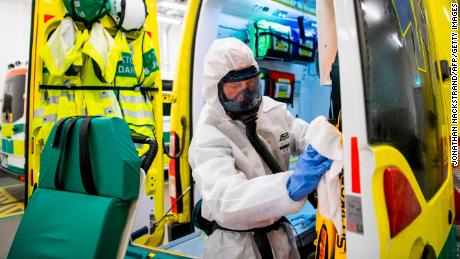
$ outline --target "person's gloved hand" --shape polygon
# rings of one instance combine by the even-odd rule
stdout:
[[[320,154],[319,154],[310,144],[301,156],[299,158],[295,169],[293,174],[289,178],[286,186],[291,199],[298,201],[307,196],[310,192],[314,190],[322,176],[330,167],[333,162]]]

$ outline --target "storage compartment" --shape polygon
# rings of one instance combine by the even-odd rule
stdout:
[[[249,26],[250,40],[250,44],[256,58],[265,58],[283,60],[287,60],[290,58],[291,46],[291,28],[277,23],[269,22],[265,20],[260,20]]]
[[[270,81],[269,96],[278,101],[286,103],[293,103],[294,88],[295,80],[295,75],[290,73],[283,72],[277,71],[270,71],[269,74]]]
[[[312,35],[306,36],[304,41],[300,36],[300,32],[298,30],[292,29],[291,32],[293,43],[292,45],[291,58],[293,62],[304,63],[308,63],[313,62],[315,58],[315,54],[317,50],[317,41],[316,37]]]

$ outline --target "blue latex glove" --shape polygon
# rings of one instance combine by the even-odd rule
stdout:
[[[333,161],[319,154],[310,144],[301,156],[299,158],[295,169],[293,174],[289,178],[286,186],[291,199],[298,201],[305,197],[316,188],[317,185],[323,174],[328,171]]]

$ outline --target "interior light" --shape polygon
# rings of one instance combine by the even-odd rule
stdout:
[[[183,22],[177,19],[172,18],[160,15],[158,15],[157,18],[158,22],[174,24],[180,24]]]
[[[274,11],[272,15],[275,16],[276,16],[283,19],[287,17],[288,13],[289,12],[281,10],[278,10]]]
[[[177,3],[173,2],[165,1],[163,1],[158,4],[162,7],[167,8],[168,8],[176,10],[185,11],[187,10],[187,5]]]

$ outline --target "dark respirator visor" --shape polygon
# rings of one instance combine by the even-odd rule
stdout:
[[[218,85],[218,93],[219,99],[225,110],[229,115],[233,117],[246,112],[257,110],[262,100],[262,96],[260,90],[260,85],[259,70],[254,66],[253,66],[237,71],[233,70],[228,73],[221,79]]]

